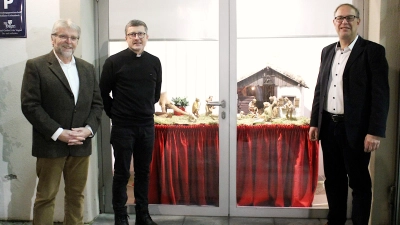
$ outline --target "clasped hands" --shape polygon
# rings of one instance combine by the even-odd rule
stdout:
[[[83,127],[78,127],[80,128],[73,128],[70,130],[64,129],[58,138],[59,140],[68,144],[69,145],[82,145],[84,140],[91,135],[91,131],[87,128]]]

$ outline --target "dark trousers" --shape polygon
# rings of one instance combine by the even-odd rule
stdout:
[[[144,209],[148,208],[149,167],[151,162],[154,143],[154,126],[136,127],[128,127],[112,126],[111,135],[111,142],[114,152],[114,171],[112,191],[112,202],[115,215],[127,215],[126,204],[128,198],[127,193],[127,184],[130,177],[130,164],[133,155],[134,171],[134,194],[137,207]]]
[[[365,153],[363,149],[363,143],[356,143],[357,148],[352,148],[349,144],[346,137],[345,122],[334,122],[328,113],[324,112],[320,135],[323,154],[324,170],[326,179],[325,184],[326,193],[329,207],[328,221],[329,225],[344,225],[346,221],[348,186],[352,189],[352,194],[353,198],[352,205],[352,221],[354,225],[367,225],[369,220],[371,206],[372,188],[371,180],[368,168],[370,157],[370,153]]]

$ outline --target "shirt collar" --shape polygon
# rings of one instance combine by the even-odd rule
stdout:
[[[347,48],[343,49],[346,50],[348,48],[349,50],[353,50],[352,49],[354,46],[359,36],[358,34],[356,37],[352,42]],[[340,43],[339,41],[338,41],[336,45],[336,50],[340,50],[340,46],[341,48]]]

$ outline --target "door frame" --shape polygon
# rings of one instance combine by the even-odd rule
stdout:
[[[219,216],[228,216],[229,186],[229,170],[229,155],[230,143],[224,142],[220,142],[220,148],[219,193],[219,206],[196,206],[174,205],[149,205],[149,211],[153,214],[178,215],[196,215]],[[101,129],[97,132],[99,151],[99,195],[100,209],[101,213],[113,213],[112,202],[112,159],[112,154],[110,141],[110,119],[103,113],[101,121]],[[229,77],[225,75],[230,73],[229,64],[229,19],[229,10],[230,0],[219,0],[219,27],[224,29],[219,29],[219,52],[220,64],[219,68],[220,78],[220,84],[228,83]],[[109,44],[110,40],[109,27],[109,0],[107,1],[98,1],[95,10],[96,32],[99,34],[96,43],[96,54],[99,60],[95,62],[96,68],[102,68],[102,66],[109,55]],[[231,106],[227,100],[229,97],[229,86],[220,85],[220,101],[224,100],[227,102],[225,110],[226,118],[219,123],[220,129],[219,136],[220,140],[228,140],[229,136],[231,116],[230,109],[236,105]],[[128,205],[128,213],[135,213],[133,205]],[[98,71],[99,78],[101,71]],[[222,108],[218,111],[222,112]]]
[[[391,209],[392,211],[392,224],[400,224],[400,173],[400,104],[398,104],[397,115],[398,115],[397,124],[397,137],[396,150],[397,148],[396,158],[395,183],[393,187],[394,191],[393,195],[394,201],[393,208]],[[398,99],[400,99],[400,90],[398,95]],[[400,79],[399,82],[399,86],[397,87],[400,87]]]

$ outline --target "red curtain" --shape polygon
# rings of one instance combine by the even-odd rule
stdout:
[[[149,197],[149,203],[154,204],[204,205],[214,205],[218,206],[219,202],[219,150],[218,125],[193,125],[189,126],[183,125],[156,125],[156,139],[154,148],[153,159],[151,166]]]
[[[240,125],[237,129],[237,202],[239,206],[285,206],[302,207],[311,206],[318,178],[318,142],[308,142],[308,126],[278,125],[264,125],[250,126]],[[213,205],[218,206],[219,200],[219,158],[218,125],[156,125],[156,137],[151,167],[149,197],[149,203],[156,204],[203,205]]]
[[[309,207],[312,203],[317,183],[318,175],[318,142],[311,142],[308,138],[308,132],[309,126],[281,125],[260,125],[258,126],[238,126],[237,139],[237,202],[239,206],[257,206],[296,207]]]

